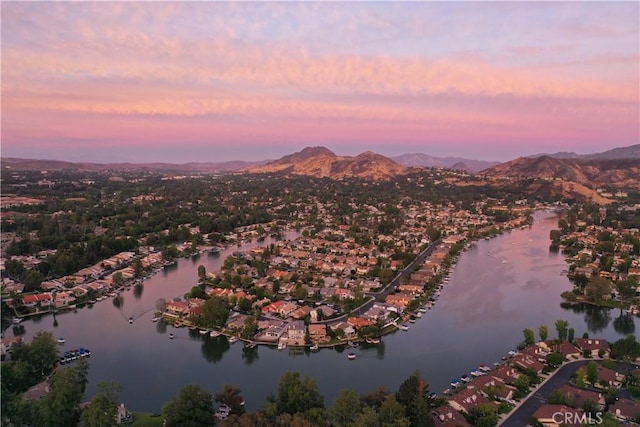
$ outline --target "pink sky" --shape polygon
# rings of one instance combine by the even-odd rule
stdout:
[[[639,2],[582,2],[322,3],[140,2],[2,2],[2,156],[98,161],[212,161],[275,158],[310,145],[323,145],[340,154],[355,154],[370,149],[388,155],[417,152],[491,160],[506,160],[523,155],[555,151],[595,152],[637,143],[640,139],[640,95]]]

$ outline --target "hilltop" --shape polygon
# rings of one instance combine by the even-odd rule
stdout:
[[[262,165],[251,166],[242,170],[252,173],[273,173],[280,172],[290,175],[299,175],[339,179],[347,177],[357,177],[376,180],[385,180],[408,172],[407,168],[382,155],[368,151],[354,157],[348,156],[339,156],[324,147],[308,147],[303,150]]]

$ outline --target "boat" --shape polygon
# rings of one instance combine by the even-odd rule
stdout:
[[[18,324],[21,323],[23,319],[18,317],[17,317],[12,320],[13,325],[14,324]]]
[[[232,344],[238,341],[238,337],[232,336],[228,338],[229,343]]]
[[[318,343],[314,343],[316,344],[313,344],[310,348],[311,351],[315,352],[319,351],[319,347]]]
[[[516,351],[512,350],[511,349],[508,353],[509,356],[514,356],[516,353]]]
[[[491,368],[485,364],[482,364],[479,366],[479,370],[483,372],[487,372],[491,371]]]
[[[403,324],[399,326],[400,329],[404,331],[408,331],[409,329],[409,325]]]
[[[213,247],[208,250],[208,253],[213,254],[218,254],[220,251],[220,249],[216,246]]]
[[[349,342],[348,340],[348,345],[351,347],[356,348],[354,347],[358,347],[358,343],[356,343],[350,340]]]
[[[354,353],[349,353],[347,356],[349,360],[354,360],[356,358],[356,354]]]
[[[467,374],[461,376],[461,381],[465,383],[467,383],[471,381],[472,380]]]
[[[153,317],[152,319],[152,323],[153,321],[154,323],[158,321],[159,319],[159,317]]]
[[[170,333],[169,336],[170,339],[174,339],[174,337],[175,337],[173,333]]]
[[[284,350],[287,346],[286,342],[284,341],[279,341],[278,346],[278,350]]]
[[[131,318],[130,316],[128,320],[130,324],[132,324],[134,320],[133,320],[132,316]]]
[[[370,338],[366,338],[366,342],[370,344],[378,344],[380,343],[380,339],[378,338],[368,337]]]
[[[421,318],[422,317],[422,313],[420,312],[419,312],[414,315],[418,318]]]
[[[199,332],[201,335],[205,335],[210,332],[204,329],[200,329],[202,330],[199,330]]]
[[[471,371],[470,374],[473,377],[478,377],[484,375],[484,373],[482,371],[478,370],[473,370],[475,371]]]
[[[216,331],[211,331],[210,333],[210,337],[214,338],[219,336],[220,334],[220,332]]]
[[[63,338],[61,337],[57,339],[58,344],[64,344],[66,340]]]
[[[460,381],[458,379],[454,379],[450,384],[452,389],[453,387],[454,389],[460,386]]]
[[[252,349],[256,347],[257,345],[257,343],[255,342],[246,342],[244,346],[244,349]]]
[[[413,318],[413,317],[409,319],[409,322],[412,323],[416,323],[416,318]]]
[[[424,305],[423,307],[420,307],[419,310],[420,313],[426,313],[427,309]]]

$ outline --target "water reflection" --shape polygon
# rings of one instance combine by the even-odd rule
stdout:
[[[140,299],[142,296],[144,290],[144,286],[141,282],[134,285],[133,292],[133,294],[135,299]]]
[[[230,349],[230,345],[227,338],[223,336],[213,338],[205,336],[201,349],[204,357],[208,362],[214,363],[219,362],[222,358],[223,354]]]
[[[156,332],[159,334],[166,334],[167,328],[167,323],[161,320],[159,320],[156,324]]]
[[[596,333],[601,332],[606,329],[611,321],[611,309],[595,306],[590,304],[578,303],[573,304],[569,303],[564,303],[560,306],[566,310],[570,310],[577,314],[584,314],[584,321],[589,332]]]
[[[250,365],[254,363],[255,361],[259,359],[258,348],[257,346],[252,348],[251,348],[245,346],[242,352],[242,356],[243,360],[246,365]]]
[[[112,303],[115,308],[120,309],[123,307],[124,303],[124,299],[120,296],[117,296],[113,298]]]
[[[613,322],[613,326],[616,331],[621,334],[626,335],[633,334],[635,331],[635,324],[633,316],[629,313],[624,312],[620,309],[620,314]]]

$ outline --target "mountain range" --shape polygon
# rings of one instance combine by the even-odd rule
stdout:
[[[407,154],[390,158],[368,151],[355,156],[339,156],[324,147],[308,147],[300,151],[272,161],[253,162],[241,161],[219,162],[196,162],[180,164],[162,163],[76,163],[53,160],[41,160],[10,158],[1,158],[1,169],[26,170],[59,170],[64,169],[87,170],[110,170],[117,171],[137,170],[210,173],[216,172],[280,173],[294,175],[304,175],[337,179],[353,176],[373,180],[387,179],[411,172],[412,168],[429,167],[438,167],[462,170],[487,176],[508,176],[512,177],[557,178],[590,186],[607,185],[622,188],[640,188],[640,144],[593,154],[581,154],[563,152],[522,157],[505,163],[479,161],[455,157],[437,157],[419,153]]]

